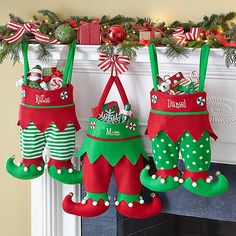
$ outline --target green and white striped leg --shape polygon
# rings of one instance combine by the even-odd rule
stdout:
[[[50,176],[56,180],[63,183],[70,184],[75,184],[80,183],[82,179],[82,175],[81,171],[74,170],[71,160],[75,150],[75,137],[76,131],[74,125],[69,123],[63,132],[59,131],[55,124],[51,124],[45,132],[46,140],[49,148],[50,154],[50,160],[48,164],[48,171]]]
[[[210,135],[206,130],[198,141],[193,138],[189,132],[185,132],[182,136],[180,140],[181,155],[182,155],[186,169],[183,175],[184,182],[183,185],[186,189],[198,195],[205,197],[213,197],[224,193],[228,188],[228,182],[224,175],[222,175],[219,171],[215,174],[219,177],[217,181],[212,181],[213,177],[208,175],[208,171],[210,166],[211,158]]]
[[[14,164],[14,159],[15,158],[11,157],[7,160],[6,167],[8,173],[17,178],[22,179],[32,179],[37,177],[43,174],[44,170],[44,162],[42,158],[42,154],[44,150],[46,141],[45,138],[44,133],[41,133],[32,122],[26,127],[28,128],[24,129],[20,129],[20,144],[21,150],[23,157],[24,157],[20,163]]]

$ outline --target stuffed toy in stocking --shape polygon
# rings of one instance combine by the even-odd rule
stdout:
[[[110,200],[107,193],[111,177],[113,172],[117,188],[117,197],[115,203],[117,211],[125,216],[133,218],[146,218],[158,214],[161,209],[161,203],[158,197],[153,194],[151,203],[145,203],[140,194],[142,187],[139,177],[143,166],[143,160],[146,156],[137,118],[133,117],[130,105],[124,89],[116,72],[116,76],[112,74],[106,85],[98,105],[93,111],[93,117],[89,118],[88,132],[84,139],[83,145],[76,155],[83,159],[83,180],[85,189],[87,193],[86,197],[80,202],[76,203],[72,201],[73,193],[66,196],[63,202],[63,209],[68,213],[80,216],[89,217],[97,216],[103,213],[109,208]],[[105,104],[106,99],[113,84],[117,87],[125,108],[125,112],[120,115],[120,121],[117,115],[118,109],[115,102]],[[110,63],[114,70],[119,70],[114,66],[122,66],[118,60],[117,55],[110,60],[105,61],[105,63]]]
[[[208,61],[209,49],[209,45],[204,45],[201,50],[199,76],[200,74],[198,90],[195,93],[193,82],[186,86],[180,85],[176,88],[184,92],[183,94],[168,92],[168,89],[164,91],[159,88],[158,80],[160,80],[155,46],[151,43],[149,50],[154,88],[151,92],[151,109],[148,122],[147,134],[152,141],[152,149],[155,165],[157,169],[156,174],[151,177],[149,175],[149,166],[142,170],[140,178],[143,185],[153,191],[164,192],[172,190],[178,187],[182,184],[187,190],[198,195],[206,197],[213,197],[224,193],[228,187],[228,182],[224,175],[217,171],[216,174],[217,180],[213,181],[213,177],[208,174],[211,161],[211,156],[210,137],[216,139],[217,137],[210,124],[206,101],[206,94],[204,91],[204,87]],[[179,171],[178,166],[179,151],[184,161],[185,169],[182,175]],[[182,74],[178,73],[174,80],[178,81]],[[167,88],[171,89],[171,85]]]
[[[16,165],[14,163],[14,157],[10,157],[7,161],[6,166],[7,172],[13,176],[20,179],[32,179],[42,175],[44,171],[44,167],[48,167],[49,175],[56,180],[68,184],[81,183],[81,172],[74,169],[71,162],[75,147],[75,134],[80,128],[75,111],[75,105],[73,99],[73,87],[71,81],[74,55],[76,45],[74,41],[70,46],[63,79],[62,87],[54,90],[48,90],[42,80],[41,67],[37,66],[33,68],[29,73],[28,54],[28,46],[26,42],[22,42],[22,47],[24,62],[24,76],[21,94],[22,99],[20,105],[18,126],[20,126],[20,144],[23,157],[22,161]],[[50,160],[46,166],[42,154],[47,143],[50,154]]]

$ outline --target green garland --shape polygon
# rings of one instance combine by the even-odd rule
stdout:
[[[224,48],[224,53],[225,63],[228,67],[232,65],[236,66],[236,46],[225,47],[219,39],[219,38],[212,33],[206,38],[205,34],[201,34],[197,40],[187,41],[185,45],[181,46],[173,36],[173,28],[179,27],[183,27],[184,32],[189,32],[192,27],[200,27],[201,31],[218,30],[228,42],[236,42],[236,24],[232,21],[236,16],[236,12],[230,12],[226,14],[213,14],[210,16],[204,16],[202,21],[197,23],[190,21],[186,23],[178,21],[175,21],[168,26],[163,22],[154,21],[149,18],[142,18],[138,17],[134,18],[118,15],[114,17],[110,17],[106,15],[102,16],[99,23],[102,27],[103,32],[105,37],[109,26],[119,24],[124,26],[127,32],[127,37],[125,41],[116,46],[114,46],[107,42],[104,42],[98,49],[99,52],[104,52],[110,55],[117,53],[127,56],[131,58],[136,56],[136,52],[138,48],[143,47],[139,41],[139,31],[131,27],[134,25],[142,25],[147,24],[154,27],[160,27],[166,36],[159,36],[154,39],[147,42],[162,46],[166,46],[165,54],[170,58],[186,58],[191,51],[187,48],[199,48],[207,42],[211,48]],[[60,17],[55,13],[49,10],[38,10],[38,16],[34,15],[31,21],[39,25],[39,31],[53,39],[57,36],[58,27],[64,24],[70,25],[74,31],[71,40],[75,40],[77,28],[80,26],[80,22],[83,21],[89,22],[93,20],[93,18],[85,16],[73,16],[65,20]],[[0,35],[2,40],[0,42],[0,64],[7,58],[13,59],[13,63],[19,62],[21,48],[19,42],[12,44],[7,43],[3,38],[16,32],[8,29],[7,26],[0,26]],[[50,44],[38,43],[38,47],[36,52],[39,60],[50,60],[51,56],[50,51],[54,46]],[[27,23],[20,17],[16,16],[13,14],[8,14],[11,20],[22,24]],[[33,43],[32,40],[35,36],[29,32],[20,39]]]

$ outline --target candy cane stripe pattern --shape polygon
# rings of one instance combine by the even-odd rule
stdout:
[[[132,122],[129,124],[129,128],[131,131],[135,131],[136,127],[136,124]]]
[[[206,101],[205,98],[201,97],[198,97],[197,99],[197,103],[199,106],[203,106],[204,105]]]
[[[66,91],[62,91],[60,95],[60,96],[62,100],[66,100],[68,97],[68,93]]]
[[[98,66],[99,68],[105,72],[106,71],[110,68],[115,70],[118,74],[121,74],[127,71],[128,69],[127,65],[131,64],[130,63],[130,59],[128,57],[124,56],[115,55],[111,57],[104,53],[100,53],[99,56],[99,60],[101,61]]]
[[[4,40],[9,43],[12,44],[20,40],[25,33],[30,33],[34,34],[36,41],[40,42],[56,44],[62,44],[56,39],[51,40],[48,35],[43,34],[37,30],[37,26],[36,25],[32,23],[28,23],[22,24],[12,21],[11,21],[7,24],[7,28],[12,30],[16,30],[16,33],[12,35],[5,37]]]
[[[96,127],[96,123],[95,122],[91,122],[90,127],[93,131]]]
[[[177,28],[173,28],[174,32],[172,34],[174,38],[176,38],[178,44],[182,46],[186,44],[186,40],[196,40],[198,39],[201,32],[201,28],[199,27],[194,27],[190,29],[190,32],[184,33],[184,31],[183,27],[175,27]]]
[[[152,95],[152,103],[155,103],[153,104],[157,103],[157,96],[156,95]]]

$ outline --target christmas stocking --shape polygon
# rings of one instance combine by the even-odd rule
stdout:
[[[148,173],[149,166],[142,170],[140,178],[143,185],[154,191],[164,192],[172,190],[176,188],[181,184],[188,190],[201,196],[210,197],[216,196],[225,192],[228,187],[228,182],[224,175],[219,172],[215,173],[218,177],[218,181],[212,181],[212,177],[208,175],[208,170],[210,166],[211,158],[210,137],[217,138],[211,127],[206,104],[206,94],[204,91],[204,86],[208,60],[209,50],[209,45],[204,45],[201,51],[200,66],[200,73],[199,87],[197,92],[192,92],[187,94],[175,95],[166,93],[158,90],[158,83],[157,79],[159,74],[157,63],[156,49],[154,45],[150,45],[149,50],[151,63],[154,88],[151,92],[151,109],[148,122],[147,134],[152,141],[152,149],[154,160],[157,170],[156,174],[150,177]],[[186,169],[182,177],[177,167],[179,151],[183,158]]]
[[[19,179],[30,179],[35,178],[43,174],[45,164],[42,155],[46,144],[48,145],[50,156],[49,164],[47,163],[49,175],[56,180],[68,184],[73,184],[81,182],[81,172],[74,169],[71,162],[75,146],[75,132],[80,129],[80,127],[75,114],[75,106],[73,100],[73,88],[71,84],[71,79],[75,47],[75,43],[72,43],[70,47],[64,75],[62,87],[55,90],[42,90],[33,88],[29,86],[27,76],[29,69],[27,54],[28,54],[28,46],[24,41],[22,47],[24,59],[24,82],[21,93],[22,99],[20,106],[18,126],[20,126],[20,144],[23,157],[22,161],[16,165],[14,163],[14,158],[12,157],[7,160],[6,167],[8,173]]]
[[[146,155],[139,129],[138,120],[131,115],[131,111],[125,113],[121,118],[121,122],[111,123],[96,118],[101,116],[101,111],[113,83],[115,83],[121,96],[124,106],[130,108],[126,94],[118,76],[111,76],[108,82],[98,105],[94,111],[94,117],[90,117],[88,131],[82,146],[77,155],[84,158],[83,167],[83,179],[85,188],[87,195],[81,202],[77,203],[72,201],[72,194],[68,195],[63,202],[63,208],[66,212],[80,216],[89,217],[100,215],[108,209],[109,205],[109,198],[107,193],[112,173],[113,171],[118,191],[115,203],[117,211],[125,216],[133,218],[146,218],[158,214],[161,209],[161,203],[158,197],[152,196],[152,203],[145,203],[140,194],[142,187],[139,177],[143,166],[143,158],[146,158]]]

